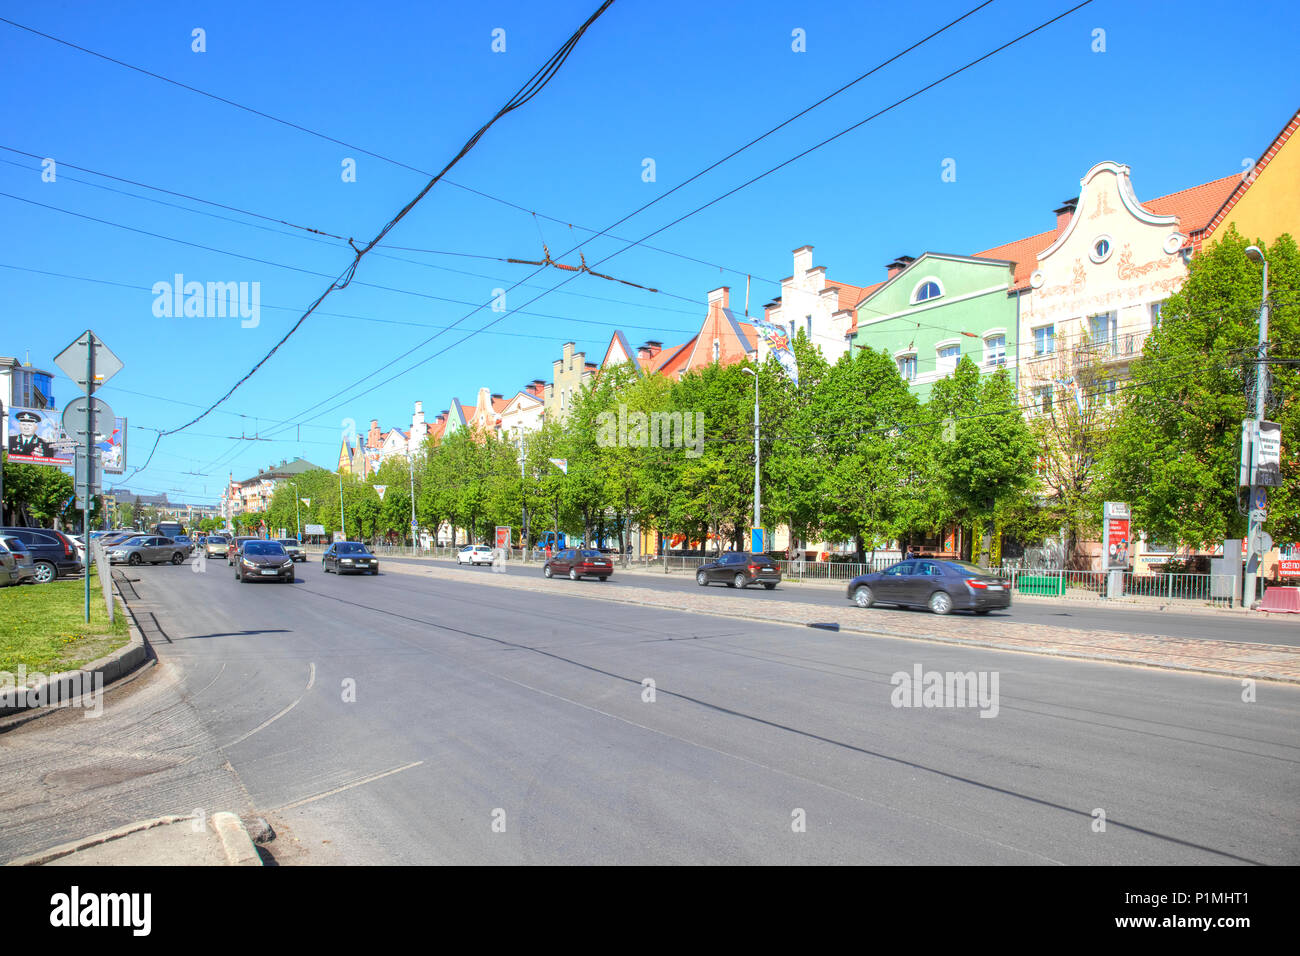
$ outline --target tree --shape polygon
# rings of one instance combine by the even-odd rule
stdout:
[[[1162,308],[1160,325],[1151,333],[1122,390],[1125,401],[1104,460],[1107,497],[1130,502],[1135,527],[1160,538],[1198,547],[1245,534],[1247,521],[1238,487],[1241,422],[1254,416],[1255,360],[1261,287],[1260,267],[1245,257],[1246,240],[1233,230],[1193,258],[1187,283]],[[1300,457],[1295,452],[1300,435],[1300,299],[1300,254],[1291,235],[1283,235],[1269,249],[1256,240],[1269,262],[1269,374],[1272,378],[1267,416],[1283,425],[1282,487],[1271,489],[1266,529],[1279,541],[1295,541],[1300,534]]]

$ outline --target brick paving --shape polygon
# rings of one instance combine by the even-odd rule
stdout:
[[[852,633],[982,647],[1053,656],[1147,666],[1233,677],[1300,683],[1300,647],[1130,634],[1024,623],[1003,619],[977,619],[961,614],[939,616],[928,613],[858,608],[842,598],[822,604],[765,600],[749,609],[731,595],[724,598],[701,588],[697,593],[663,592],[596,581],[541,580],[508,573],[476,574],[469,580],[475,584],[578,597],[788,625],[825,626]],[[386,572],[427,576],[450,581],[466,581],[466,571],[448,567],[388,562]]]

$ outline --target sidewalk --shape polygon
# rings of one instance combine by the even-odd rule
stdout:
[[[1080,659],[1156,667],[1220,676],[1300,683],[1300,647],[1280,645],[1149,636],[1024,623],[1013,620],[983,621],[977,626],[971,618],[956,615],[908,614],[890,610],[857,608],[846,601],[842,606],[766,600],[749,605],[699,589],[686,593],[675,591],[669,593],[608,582],[587,582],[589,587],[507,573],[475,575],[473,584],[556,595],[566,593],[574,597],[797,626],[806,626],[873,636],[919,640]],[[440,564],[389,561],[385,569],[391,572],[465,583],[465,575]]]
[[[215,813],[211,820],[203,822],[191,817],[167,816],[132,824],[11,861],[8,866],[260,866],[261,859],[243,823],[233,813]]]

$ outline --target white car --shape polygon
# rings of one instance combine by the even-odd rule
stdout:
[[[457,564],[492,564],[494,551],[485,545],[467,545],[458,552],[457,559]]]

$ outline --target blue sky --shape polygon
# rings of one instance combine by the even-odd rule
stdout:
[[[130,477],[130,489],[214,502],[224,481],[296,455],[333,468],[345,419],[406,427],[417,398],[431,418],[455,397],[471,404],[481,385],[510,396],[532,378],[547,378],[564,341],[574,340],[597,361],[613,330],[674,345],[695,333],[709,289],[728,284],[737,305],[752,274],[751,307],[775,296],[796,247],[809,243],[832,278],[861,285],[880,280],[889,259],[928,250],[968,253],[1051,228],[1054,209],[1100,160],[1129,163],[1139,198],[1150,198],[1237,172],[1280,131],[1297,105],[1297,83],[1275,77],[1291,59],[1300,15],[1292,3],[1260,3],[1229,19],[1217,3],[1095,3],[650,240],[611,259],[600,270],[663,291],[655,294],[583,276],[525,308],[524,302],[570,275],[548,269],[506,296],[511,312],[469,311],[532,271],[494,258],[540,259],[543,239],[556,257],[580,242],[590,264],[627,245],[576,228],[602,229],[770,127],[975,6],[977,0],[919,5],[614,2],[545,91],[497,123],[448,179],[560,221],[556,223],[441,182],[395,230],[358,271],[226,404],[190,429],[162,440],[147,470]],[[127,364],[101,395],[131,421],[128,473],[145,462],[154,432],[184,424],[249,371],[352,258],[346,243],[72,169],[75,165],[357,240],[370,239],[423,185],[427,177],[0,23],[0,147],[0,186],[0,351],[53,371],[52,356],[90,326]],[[316,3],[303,10],[237,0],[215,4],[0,3],[0,16],[429,172],[438,170],[597,6],[597,2]],[[999,1],[614,231],[635,240],[1074,5],[1070,0]],[[152,286],[179,273],[189,281],[260,282],[261,319],[155,317]],[[42,182],[38,157],[58,161],[57,182]],[[72,398],[72,383],[59,373],[55,390],[60,406]],[[206,53],[191,51],[193,29],[206,31]],[[506,52],[491,51],[493,29],[505,30]],[[794,29],[806,31],[806,52],[791,51]],[[941,180],[944,159],[956,160],[956,182]],[[356,182],[343,182],[342,162],[356,159]],[[643,159],[655,160],[656,182],[642,181]],[[1105,52],[1093,52],[1095,29],[1105,30]]]

